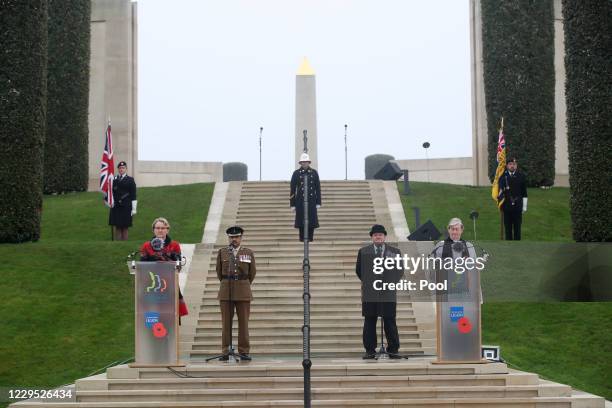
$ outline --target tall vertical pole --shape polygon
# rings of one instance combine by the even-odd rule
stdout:
[[[259,180],[262,181],[262,137],[263,127],[260,127],[259,140]]]
[[[311,392],[310,369],[312,365],[310,357],[310,304],[309,281],[310,264],[309,260],[309,180],[308,172],[304,173],[304,191],[303,195],[304,215],[303,225],[304,235],[303,281],[304,281],[303,295],[304,311],[304,319],[302,328],[303,336],[303,361],[302,363],[304,371],[304,408],[311,408]]]
[[[344,127],[345,130],[344,135],[344,139],[345,157],[345,180],[348,180],[348,174],[347,155],[347,124],[345,124]]]

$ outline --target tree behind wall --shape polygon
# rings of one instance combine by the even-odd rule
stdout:
[[[40,221],[42,202],[43,149],[46,118],[47,66],[47,0],[0,0],[0,97],[0,242],[19,242],[37,240],[40,236]]]
[[[44,180],[44,193],[59,193],[69,191],[82,191],[87,189],[88,179],[88,120],[90,45],[90,23],[91,5],[90,0],[49,0],[49,15],[48,28],[49,32],[48,77],[47,131],[45,145]]]
[[[612,91],[612,2],[608,0],[563,0],[565,47],[567,122],[570,188],[570,205],[574,239],[578,241],[612,241]]]
[[[488,173],[491,181],[495,175],[497,141],[500,118],[504,117],[508,155],[518,157],[520,169],[526,174],[528,186],[551,185],[554,179],[555,165],[554,49],[553,0],[481,0],[482,10],[482,30],[485,97],[488,128]]]

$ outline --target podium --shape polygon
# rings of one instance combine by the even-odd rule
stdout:
[[[135,274],[135,362],[128,366],[133,367],[157,367],[180,366],[178,346],[179,337],[178,328],[178,280],[175,262],[137,262]]]
[[[443,284],[446,280],[446,290],[436,293],[436,322],[437,344],[437,364],[478,363],[485,363],[481,356],[481,305],[480,272],[477,268],[465,270],[462,274],[451,270],[436,270],[436,283]]]

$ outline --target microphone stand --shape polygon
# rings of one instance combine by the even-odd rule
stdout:
[[[380,333],[380,346],[379,350],[375,354],[375,360],[392,358],[399,359],[407,359],[410,357],[406,355],[402,355],[395,353],[390,353],[386,347],[385,349],[384,337],[385,339],[384,330],[384,321],[383,312],[384,314],[383,306],[384,306],[382,302],[379,302],[379,306],[381,307],[380,326],[381,326]],[[378,293],[379,301],[381,296],[380,292]],[[384,256],[384,252],[382,255]],[[399,331],[398,334],[399,337]]]
[[[303,295],[304,309],[304,322],[302,327],[303,337],[303,359],[302,364],[304,371],[304,408],[311,408],[311,387],[310,370],[312,363],[310,356],[310,306],[309,279],[310,266],[309,257],[309,204],[308,200],[309,194],[309,177],[307,172],[304,172],[304,199],[303,203],[304,209],[304,219],[303,221],[304,235],[303,281],[304,281]],[[304,134],[306,138],[306,130]]]
[[[232,273],[235,269],[235,265],[236,261],[232,246],[230,244],[229,248],[230,254],[230,262],[228,278],[229,296],[229,304],[230,308],[229,313],[231,317],[229,329],[230,343],[228,347],[228,354],[222,354],[207,358],[205,361],[208,362],[212,360],[220,360],[227,355],[229,357],[227,361],[229,362],[236,363],[240,358],[239,354],[235,352],[233,345],[233,319],[234,305],[232,293],[232,281],[238,281],[234,278],[238,276]]]

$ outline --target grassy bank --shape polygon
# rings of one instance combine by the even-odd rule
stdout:
[[[171,236],[181,242],[200,243],[214,184],[195,184],[183,186],[138,189],[138,213],[134,218],[134,225],[130,230],[130,240],[125,242],[111,242],[108,221],[108,209],[103,205],[100,193],[80,193],[44,197],[41,241],[34,243],[0,245],[0,258],[4,259],[0,289],[5,294],[0,312],[0,320],[3,324],[3,340],[0,345],[0,386],[12,387],[47,388],[72,382],[112,362],[124,360],[133,356],[133,277],[129,275],[125,262],[126,254],[138,249],[141,243],[151,237],[151,221],[160,215],[168,218],[172,226]]]

